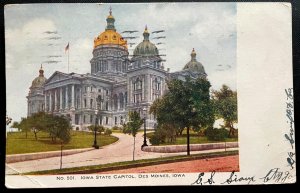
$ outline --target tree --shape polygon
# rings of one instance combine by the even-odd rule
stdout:
[[[29,122],[27,118],[21,118],[21,121],[19,125],[19,129],[21,129],[23,133],[24,132],[25,132],[26,140],[28,135],[27,134],[29,130],[30,132],[30,126]]]
[[[15,121],[14,121],[10,127],[11,128],[18,128],[18,130],[20,130],[20,126],[19,122]]]
[[[44,112],[39,112],[32,115],[32,116],[27,118],[30,126],[30,128],[32,128],[33,133],[34,131],[35,138],[37,141],[37,133],[43,130],[44,131],[48,130],[47,129],[47,125],[48,125],[47,121],[48,121],[47,117],[52,115],[49,115]]]
[[[105,130],[104,126],[100,125],[92,125],[88,126],[88,129],[91,131],[95,131],[96,129],[96,132],[100,132],[98,133],[102,134],[100,133],[105,131]]]
[[[56,139],[59,138],[63,143],[67,143],[69,142],[71,138],[70,133],[71,128],[72,128],[70,123],[69,118],[68,118],[64,116],[56,116],[49,114],[47,115],[49,116],[45,116],[45,120],[47,123],[46,128],[47,126],[47,131],[49,132],[50,136],[52,139],[52,141],[56,142]]]
[[[194,80],[188,77],[187,77],[185,81],[174,79],[168,82],[168,86],[169,90],[162,98],[154,102],[149,111],[157,117],[158,125],[166,124],[174,126],[181,134],[184,128],[188,129],[187,130],[187,154],[190,155],[189,138],[189,132],[191,127],[195,130],[199,130],[201,127],[205,127],[213,125],[214,121],[214,114],[213,107],[211,102],[209,93],[210,83],[207,79],[201,78]]]
[[[127,123],[123,124],[123,133],[127,134],[131,134],[132,135],[134,140],[133,147],[133,162],[135,159],[135,138],[138,131],[142,125],[143,123],[143,118],[142,120],[138,112],[134,111],[130,111],[132,112],[129,112],[129,121]]]
[[[212,91],[212,93],[215,109],[216,116],[219,118],[223,118],[225,123],[224,127],[229,128],[229,137],[230,137],[234,136],[234,132],[235,130],[233,126],[234,123],[237,123],[237,93],[236,91],[232,91],[227,85],[222,85],[222,88],[218,91]]]

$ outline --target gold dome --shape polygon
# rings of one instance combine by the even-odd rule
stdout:
[[[123,38],[120,34],[113,30],[107,30],[102,33],[96,38],[95,37],[94,44],[94,48],[101,45],[105,45],[110,44],[119,45],[124,47],[127,48],[127,41],[123,39]]]
[[[107,26],[104,32],[102,32],[99,36],[94,39],[94,48],[101,45],[110,45],[108,44],[118,45],[123,47],[127,49],[127,42],[116,30],[114,26],[114,22],[115,20],[112,14],[111,7],[110,10],[109,15],[106,20],[107,22]]]

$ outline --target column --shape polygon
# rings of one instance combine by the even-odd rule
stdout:
[[[44,103],[45,102],[44,108],[44,112],[47,112],[47,94],[46,90],[44,95],[45,99]]]
[[[53,111],[52,110],[52,95],[50,90],[49,95],[49,112]]]
[[[149,88],[150,96],[150,101],[154,100],[151,98],[153,97],[152,94],[153,90],[152,92],[153,82],[151,74],[150,76],[150,90]]]
[[[150,75],[148,75],[150,74],[146,75],[145,86],[146,91],[145,89],[146,93],[145,91],[145,97],[146,101],[150,101],[151,94],[150,83],[151,85],[150,79]]]
[[[71,93],[72,91],[71,96],[71,108],[74,109],[75,107],[75,101],[74,103],[75,99],[75,95],[74,97],[75,93],[75,86],[73,83],[72,88],[72,89]]]
[[[127,92],[124,92],[123,99],[123,110],[127,109],[126,108],[126,97],[127,97],[125,93]]]
[[[146,99],[145,94],[145,88],[146,90],[145,85],[145,74],[142,79],[142,96],[140,100],[141,100],[141,102],[145,100]]]
[[[120,95],[117,95],[117,110],[116,108],[117,112],[120,108],[120,99],[121,101]]]
[[[61,86],[60,89],[60,108],[58,109],[62,110],[62,103],[63,97],[62,99],[63,90]]]
[[[134,78],[131,78],[130,83],[130,91],[129,95],[130,97],[130,101],[128,102],[133,103],[133,80],[132,79]]]
[[[55,104],[54,109],[56,112],[57,110],[57,89],[55,89],[54,94],[54,106]]]
[[[68,101],[68,86],[66,86],[65,97],[65,109],[68,109],[69,108]]]

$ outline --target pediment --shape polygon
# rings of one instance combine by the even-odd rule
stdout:
[[[46,82],[45,84],[49,84],[50,83],[59,81],[67,79],[71,78],[70,77],[70,75],[68,74],[57,71],[53,73]]]

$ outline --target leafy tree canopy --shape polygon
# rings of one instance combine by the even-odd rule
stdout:
[[[237,93],[236,91],[232,91],[228,86],[224,85],[223,85],[221,89],[218,91],[213,91],[212,93],[213,101],[214,103],[216,116],[219,118],[223,118],[225,122],[224,128],[225,127],[226,127],[230,129],[229,136],[233,136],[234,129],[233,124],[237,122]]]
[[[142,120],[138,112],[134,111],[130,111],[132,112],[129,112],[129,121],[123,125],[123,133],[131,134],[134,138],[135,137],[138,131],[142,125],[143,123],[143,118]]]

